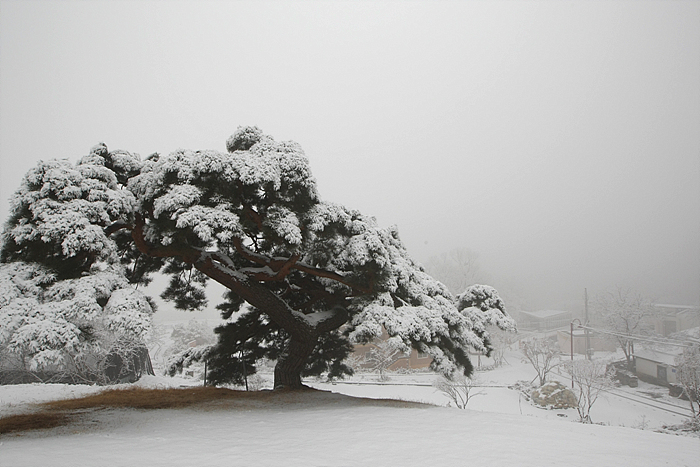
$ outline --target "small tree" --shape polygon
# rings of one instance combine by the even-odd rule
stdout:
[[[696,344],[691,347],[685,348],[681,354],[676,357],[675,361],[675,365],[677,369],[677,377],[679,385],[683,388],[683,392],[688,398],[693,416],[695,418],[700,417],[700,344]]]
[[[478,382],[476,378],[467,377],[461,374],[457,374],[450,379],[442,377],[434,383],[434,387],[446,395],[457,408],[462,409],[466,409],[467,405],[472,398],[478,395],[483,395],[483,391],[475,391],[474,388],[478,387]]]
[[[607,372],[605,362],[598,360],[575,360],[566,364],[566,371],[571,376],[574,383],[574,393],[577,399],[577,410],[580,417],[580,421],[584,423],[592,423],[590,412],[592,407],[597,400],[601,392],[612,387],[614,383],[614,381],[611,373]]]
[[[377,342],[374,346],[366,355],[365,359],[372,369],[379,372],[381,382],[382,381],[387,381],[386,370],[404,354],[393,340],[389,339],[388,340]]]
[[[547,379],[547,375],[558,365],[558,360],[560,352],[556,345],[548,339],[535,337],[521,341],[521,350],[525,358],[523,361],[530,362],[533,367],[536,371],[540,386],[544,385]]]
[[[600,316],[606,328],[614,333],[616,340],[622,349],[626,358],[628,369],[632,369],[634,349],[634,339],[629,336],[650,334],[649,318],[656,313],[652,301],[631,289],[618,287],[615,291],[603,293],[597,296],[594,303],[595,309]]]
[[[491,340],[493,348],[492,357],[494,361],[494,366],[499,367],[508,363],[505,357],[505,351],[509,349],[515,341],[516,343],[517,335],[512,332],[507,332],[495,327],[491,327],[490,332]]]

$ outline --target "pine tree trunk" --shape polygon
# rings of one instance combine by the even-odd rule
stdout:
[[[291,336],[284,353],[278,360],[274,372],[274,389],[299,389],[303,387],[301,380],[301,372],[304,366],[315,347],[317,342],[317,338],[311,335],[303,336]]]

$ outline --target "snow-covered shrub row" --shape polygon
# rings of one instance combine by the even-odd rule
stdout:
[[[95,265],[92,273],[78,278],[59,280],[45,267],[35,263],[13,262],[0,265],[0,372],[8,372],[8,378],[16,377],[23,380],[30,374],[40,380],[52,378],[77,382],[107,382],[106,370],[113,361],[113,355],[118,354],[124,359],[138,347],[144,335],[150,328],[152,309],[146,297],[127,283],[119,266]]]

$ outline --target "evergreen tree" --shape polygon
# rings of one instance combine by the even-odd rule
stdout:
[[[171,277],[171,284],[163,295],[181,308],[201,308],[205,303],[203,287],[210,278],[230,289],[221,307],[225,318],[231,318],[246,301],[251,307],[217,330],[219,341],[209,354],[215,381],[237,380],[242,370],[253,372],[255,361],[262,357],[276,359],[275,387],[300,388],[302,375],[328,371],[335,376],[352,371],[342,363],[351,349],[351,342],[364,343],[381,336],[384,328],[397,348],[406,352],[412,347],[433,357],[433,368],[446,374],[471,372],[468,347],[488,353],[490,346],[485,325],[491,321],[506,330],[515,327],[503,308],[471,307],[458,311],[447,288],[429,276],[410,258],[395,228],[379,228],[375,220],[342,206],[322,201],[302,149],[294,142],[278,142],[255,127],[240,128],[227,142],[228,152],[178,150],[168,155],[150,157],[139,166],[125,164],[129,153],[119,152],[115,156],[100,145],[90,156],[96,167],[99,161],[115,187],[126,186],[131,195],[125,214],[94,223],[83,214],[81,222],[105,236],[105,250],[117,252],[135,283],[146,281],[149,273],[159,268]],[[20,258],[21,243],[13,229],[4,260]],[[82,268],[106,251],[88,249]],[[22,216],[15,216],[10,223],[20,228]]]

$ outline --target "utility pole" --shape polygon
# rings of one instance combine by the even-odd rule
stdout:
[[[585,330],[586,352],[586,359],[591,360],[591,355],[590,337],[588,328],[590,323],[589,324],[588,309],[588,300],[587,287],[584,290],[585,308],[584,306],[585,316],[585,325],[584,332]]]
[[[571,370],[571,384],[572,390],[574,387],[574,374],[573,370],[574,352],[574,337],[573,333],[574,329],[574,322],[578,321],[578,327],[582,326],[580,321],[577,317],[576,319],[572,320],[570,324],[570,354],[572,367]]]

